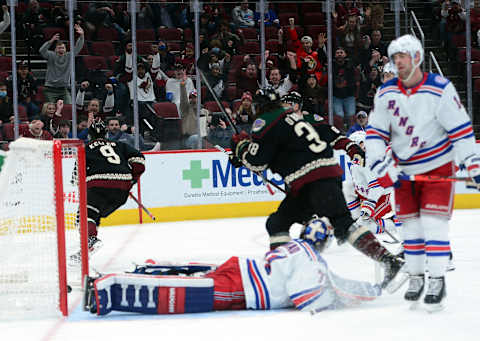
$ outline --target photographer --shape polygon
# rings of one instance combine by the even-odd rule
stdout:
[[[215,145],[219,145],[225,148],[230,148],[230,142],[234,132],[231,126],[227,125],[225,118],[221,112],[215,112],[209,115],[207,119],[207,126],[208,132],[207,139],[211,144]],[[233,121],[232,112],[229,108],[224,109]]]

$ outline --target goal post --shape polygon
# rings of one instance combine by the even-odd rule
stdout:
[[[86,186],[85,146],[82,140],[64,139],[49,141],[21,138],[11,143],[0,172],[0,318],[32,316],[68,315],[67,283],[80,286],[88,272]],[[81,250],[82,259],[81,266],[69,268],[66,257]]]

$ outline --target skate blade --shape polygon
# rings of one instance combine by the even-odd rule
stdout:
[[[396,276],[391,280],[385,288],[386,291],[390,294],[392,294],[396,292],[400,287],[406,283],[409,278],[409,274],[405,272],[400,269]]]
[[[424,304],[425,308],[426,311],[431,314],[434,313],[439,312],[445,309],[445,304],[444,306],[443,302],[439,302],[441,303],[433,304]]]

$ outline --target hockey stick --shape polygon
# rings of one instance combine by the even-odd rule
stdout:
[[[435,182],[443,181],[448,182],[472,182],[473,180],[472,178],[468,177],[457,177],[453,176],[449,177],[444,176],[426,175],[400,175],[398,180],[414,181]]]
[[[202,79],[215,101],[217,105],[220,109],[225,118],[236,134],[240,134],[238,129],[228,114],[227,114],[223,105],[218,98],[217,95],[212,88],[205,76],[202,70],[198,69],[198,71]],[[286,191],[271,181],[265,178],[262,173],[253,171],[255,174],[260,177],[265,184],[270,184],[282,192],[286,194]],[[269,192],[272,193],[271,189],[270,187]],[[224,148],[222,152],[225,152]]]
[[[129,194],[129,195],[139,206],[152,220],[156,220],[155,216],[135,197],[130,191]]]

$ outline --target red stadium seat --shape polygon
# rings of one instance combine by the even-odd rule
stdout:
[[[472,77],[480,77],[480,62],[475,62],[477,63],[472,63]]]
[[[236,98],[237,89],[235,85],[231,85],[227,87],[226,91],[226,95],[228,100],[231,101],[235,100]]]
[[[113,56],[110,56],[106,58],[107,60],[108,65],[110,69],[114,69],[115,68],[115,64],[116,62],[120,57],[112,55]]]
[[[268,40],[274,39],[278,39],[278,28],[276,27],[270,26],[265,28],[265,39]]]
[[[304,26],[309,25],[321,25],[325,24],[325,17],[323,13],[321,12],[302,12],[304,13],[303,18],[303,22]]]
[[[11,71],[12,69],[12,58],[10,57],[4,56],[0,56],[0,72],[3,71]]]
[[[27,110],[25,106],[19,104],[18,107],[18,111],[19,121],[22,122],[27,122],[28,120]]]
[[[259,54],[260,52],[260,45],[258,41],[246,41],[244,44],[239,47],[239,52],[242,54]]]
[[[158,102],[160,103],[155,103],[154,102],[153,107],[157,116],[161,117],[165,119],[179,119],[180,117],[177,108],[176,104],[169,102]]]
[[[115,50],[112,42],[108,41],[97,41],[91,43],[91,50],[92,54],[99,56],[108,57],[115,55]]]
[[[45,101],[45,97],[43,93],[44,87],[45,86],[38,86],[37,88],[37,92],[35,96],[35,101],[43,104]]]
[[[298,13],[298,7],[296,3],[278,3],[277,6],[277,13]]]
[[[471,52],[471,60],[474,61],[480,61],[480,49],[477,49],[473,48]],[[466,62],[466,49],[460,49],[458,52],[458,61],[462,63]]]
[[[178,41],[182,40],[182,31],[176,28],[160,28],[157,30],[158,36],[158,38],[162,40],[171,40]]]
[[[301,12],[305,14],[307,13],[318,12],[323,12],[322,3],[308,3],[308,2],[301,5]]]
[[[67,120],[72,120],[72,104],[64,104],[64,106],[62,110],[62,119]]]
[[[326,26],[322,25],[310,25],[305,27],[305,34],[311,36],[313,40],[314,39],[317,39],[319,33],[326,33]]]
[[[193,33],[191,29],[189,28],[185,28],[184,33],[183,31],[184,41],[187,42],[193,42]]]
[[[260,33],[258,32],[256,28],[252,28],[248,27],[250,28],[241,28],[243,35],[246,40],[257,40]]]
[[[204,102],[204,107],[210,111],[211,112],[219,112],[223,111],[221,109],[215,101],[209,101],[205,103]],[[229,102],[223,101],[221,102],[225,109],[230,107],[228,103]]]
[[[4,123],[2,128],[2,132],[3,138],[6,141],[12,141],[15,139],[14,130],[14,124],[10,123]],[[22,123],[19,126],[19,132],[21,136],[22,132],[28,129],[28,124]]]
[[[479,94],[480,94],[480,79],[476,79],[474,83],[474,91]]]
[[[46,27],[42,29],[44,30],[43,31],[44,38],[45,40],[49,40],[57,33],[61,34],[60,35],[60,40],[66,40],[67,38],[66,31],[64,28],[56,27]]]
[[[101,56],[84,56],[83,59],[84,64],[87,70],[104,70],[108,69],[108,68],[105,57]]]
[[[137,29],[137,41],[156,41],[156,38],[155,33],[153,29]]]
[[[100,27],[97,32],[97,40],[106,41],[118,41],[119,39],[118,32],[114,29],[112,28]]]
[[[458,48],[459,47],[465,47],[466,45],[466,37],[463,35],[452,35],[452,44]]]
[[[174,53],[178,53],[182,51],[183,50],[182,46],[180,42],[172,41],[166,41],[167,45],[170,52]]]
[[[266,50],[269,50],[270,53],[278,53],[279,49],[279,45],[278,40],[270,40],[266,42]]]
[[[298,13],[289,12],[285,12],[283,13],[279,13],[279,15],[280,25],[285,26],[289,26],[289,18],[293,17],[294,19],[295,17],[295,24],[298,25],[299,23],[298,18],[300,17],[296,14]]]
[[[138,55],[148,55],[152,53],[152,43],[148,42],[137,42],[137,51]]]

